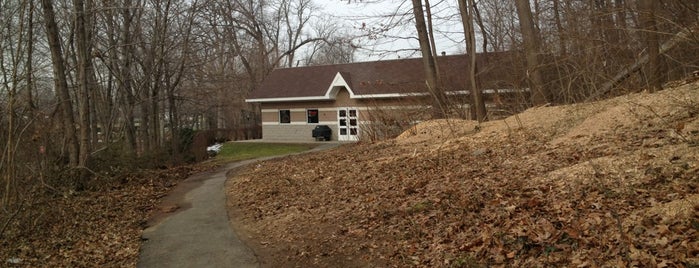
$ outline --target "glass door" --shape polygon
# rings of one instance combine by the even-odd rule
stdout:
[[[356,108],[338,108],[338,141],[354,141],[358,140],[359,136],[358,111]]]

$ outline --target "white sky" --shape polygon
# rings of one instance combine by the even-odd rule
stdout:
[[[357,38],[353,40],[360,45],[363,49],[358,50],[355,56],[355,61],[419,57],[419,51],[413,50],[419,48],[416,31],[412,17],[412,5],[410,1],[402,0],[362,0],[362,2],[350,0],[314,0],[315,4],[322,9],[322,12],[331,16],[347,26],[342,27],[348,32],[356,34],[367,33],[369,29],[378,29],[387,24],[393,23],[398,24],[394,29],[373,39],[365,38]],[[463,42],[463,32],[456,2],[447,0],[443,1],[433,0],[432,8],[435,31],[442,31],[446,33],[435,33],[436,46],[438,53],[443,51],[450,55],[463,53],[464,47]],[[397,10],[401,13],[405,13],[409,15],[402,18],[391,18],[390,14],[394,14]],[[364,30],[360,30],[363,24]]]

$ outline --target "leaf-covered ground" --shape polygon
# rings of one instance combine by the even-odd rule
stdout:
[[[369,144],[347,145],[333,150],[260,163],[242,171],[228,182],[229,204],[234,225],[260,256],[265,267],[407,267],[506,267],[625,267],[698,267],[699,258],[699,83],[690,84],[652,94],[638,93],[594,103],[565,106],[534,108],[516,116],[476,126],[475,122],[450,120],[424,122],[393,140]]]
[[[149,215],[158,210],[159,201],[173,186],[193,173],[210,167],[183,166],[171,169],[136,172],[115,177],[93,179],[86,190],[78,192],[60,192],[40,187],[31,196],[27,196],[24,208],[11,223],[0,242],[0,267],[135,267],[138,260],[142,230],[146,228]]]

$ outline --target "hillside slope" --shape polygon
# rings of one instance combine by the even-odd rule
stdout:
[[[699,259],[699,83],[691,83],[652,94],[638,93],[599,102],[565,106],[532,108],[519,115],[483,124],[477,129],[472,121],[442,120],[422,123],[393,140],[378,143],[349,145],[330,151],[260,163],[241,172],[229,181],[227,188],[233,224],[255,249],[266,266],[343,267],[389,266],[393,267],[560,266],[595,267],[626,266],[697,267]]]

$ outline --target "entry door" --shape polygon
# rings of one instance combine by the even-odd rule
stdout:
[[[357,141],[359,138],[358,110],[355,108],[339,108],[338,111],[338,131],[339,129],[338,138],[339,141]]]

